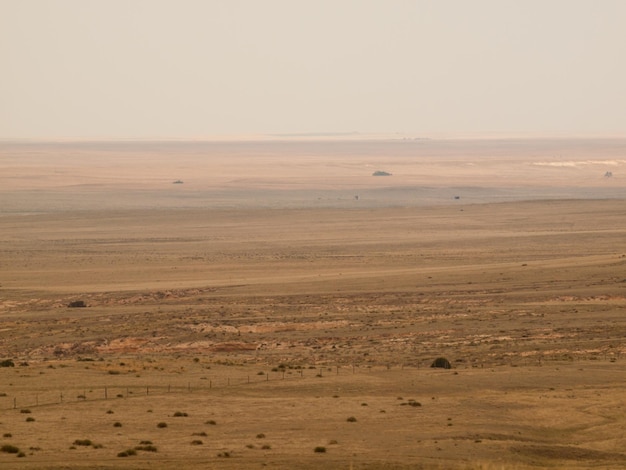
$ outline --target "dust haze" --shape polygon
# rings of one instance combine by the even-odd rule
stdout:
[[[185,468],[367,469],[622,468],[626,465],[624,397],[626,226],[625,185],[626,141],[617,139],[353,140],[344,136],[240,142],[160,141],[57,142],[5,141],[0,144],[0,464],[6,469]]]

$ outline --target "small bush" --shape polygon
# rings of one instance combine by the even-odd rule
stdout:
[[[354,416],[350,416],[352,417],[347,418],[347,422],[356,422],[357,420]]]
[[[19,452],[19,448],[15,446],[6,444],[1,447],[0,446],[0,451],[5,453],[9,453],[16,454]]]
[[[35,420],[35,418],[31,417],[27,417],[25,421],[28,422],[34,422]]]
[[[3,436],[5,438],[11,438],[12,436],[12,434],[10,433],[4,433]]]
[[[74,441],[73,444],[79,446],[90,446],[93,444],[91,440],[89,439],[78,439]]]
[[[267,444],[265,444],[260,448],[263,450],[270,450],[271,448],[271,446]]]
[[[26,454],[24,452],[20,451],[17,455],[18,458],[22,458],[26,456]]]
[[[149,445],[153,444],[153,442],[149,440],[144,440],[140,441],[140,444],[143,445]]]
[[[264,433],[260,433],[256,435],[256,438],[261,439],[262,439],[266,437]]]
[[[157,452],[157,448],[153,445],[141,445],[135,447],[135,450],[153,452]]]
[[[229,458],[230,456],[230,452],[225,451],[225,452],[218,453],[217,455],[218,457]]]
[[[201,440],[193,440],[192,442],[191,440],[191,445],[203,445],[203,441]]]
[[[210,425],[215,425],[217,424],[215,420],[209,420],[205,422],[205,424]]]
[[[207,433],[205,432],[195,432],[197,433],[192,433],[192,436],[197,436],[206,437],[207,435]]]
[[[26,414],[30,414],[31,412],[31,410],[29,409],[22,409],[21,408],[20,413]]]
[[[159,422],[157,425],[158,428],[166,428],[168,426],[167,423],[163,422]]]
[[[173,416],[176,417],[186,417],[189,415],[185,412],[176,411]]]
[[[451,364],[446,358],[442,357],[439,357],[435,359],[431,365],[431,368],[439,368],[450,369],[452,368]]]
[[[0,367],[15,367],[15,366],[14,362],[10,359],[5,359],[7,360],[0,361]]]
[[[322,446],[318,446],[314,448],[314,452],[317,453],[325,453],[326,451],[326,447]]]
[[[115,427],[122,427],[122,423],[120,422],[116,422],[112,425]]]
[[[247,443],[246,448],[250,449],[254,449],[256,447],[252,444],[248,444]]]
[[[111,410],[109,410],[105,413],[108,414],[113,414],[115,413]]]
[[[119,457],[126,457],[133,456],[137,454],[135,450],[133,449],[127,449],[127,450],[120,452],[116,455]]]

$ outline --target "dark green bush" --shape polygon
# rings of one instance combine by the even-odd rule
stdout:
[[[439,357],[435,359],[431,365],[432,368],[439,368],[450,369],[452,368],[451,364],[446,358],[442,357]]]
[[[83,446],[90,446],[93,444],[91,440],[89,439],[78,439],[73,442],[74,445]]]
[[[126,457],[133,456],[137,454],[135,450],[133,449],[127,449],[127,450],[120,452],[116,455],[119,457]]]

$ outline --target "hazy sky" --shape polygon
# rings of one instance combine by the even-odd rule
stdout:
[[[402,133],[417,136],[484,132],[562,134],[594,133],[626,135],[626,0],[615,0],[215,0],[0,0],[0,138],[199,138],[220,135],[343,132]]]

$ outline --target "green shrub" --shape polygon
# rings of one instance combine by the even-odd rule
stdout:
[[[15,366],[14,362],[10,359],[5,359],[7,360],[0,361],[0,367],[15,367]]]
[[[215,425],[217,424],[215,420],[209,420],[204,423],[210,425]]]
[[[135,449],[136,450],[142,451],[157,452],[157,448],[153,445],[139,445],[141,446],[136,446]]]
[[[115,427],[122,427],[122,423],[120,422],[116,422],[112,425]]]
[[[74,445],[83,446],[90,446],[93,444],[91,440],[89,439],[78,439],[73,442]]]
[[[256,438],[261,439],[266,437],[264,433],[260,433],[256,435]]]
[[[137,454],[135,450],[133,449],[127,449],[127,450],[120,452],[116,455],[119,457],[126,457],[133,456]]]
[[[158,428],[165,428],[167,427],[167,423],[163,422],[159,422],[157,425]]]
[[[203,445],[203,441],[201,440],[193,440],[192,442],[191,440],[191,445]]]
[[[354,416],[350,416],[352,417],[347,418],[347,422],[356,422],[357,420]]]
[[[439,357],[435,359],[431,365],[431,368],[439,368],[450,369],[452,368],[451,364],[446,358],[442,357]]]
[[[19,448],[15,446],[7,444],[0,447],[0,452],[16,454],[19,452]]]
[[[176,411],[173,416],[176,417],[186,417],[189,415],[185,412]]]
[[[27,417],[26,420],[26,422],[34,422],[35,420],[35,418],[31,417]]]
[[[326,448],[323,446],[318,446],[314,448],[314,452],[319,453],[324,453],[326,452]]]

